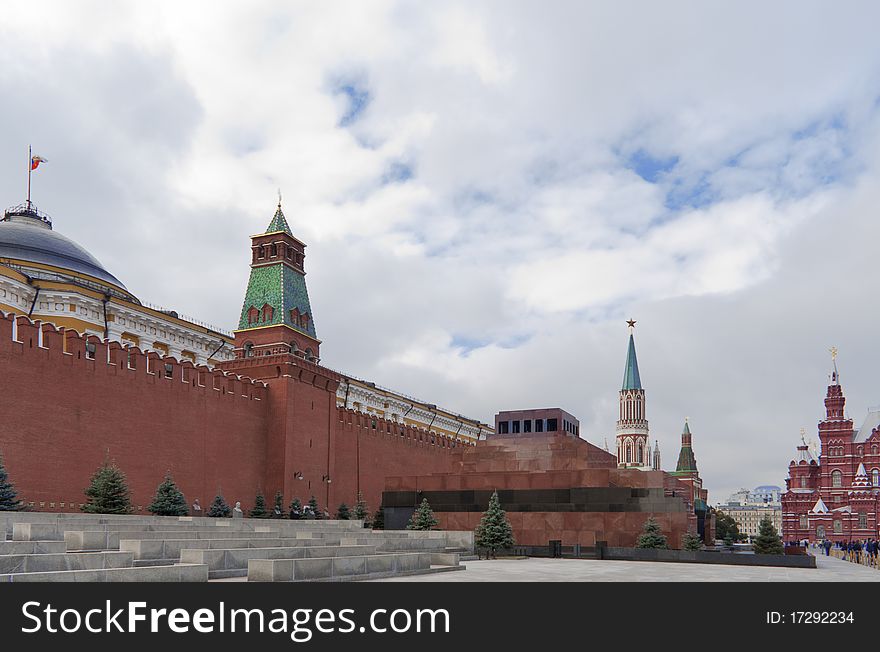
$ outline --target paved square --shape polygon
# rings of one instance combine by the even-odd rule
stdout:
[[[537,558],[465,562],[468,569],[464,571],[392,578],[376,581],[403,582],[495,582],[514,581],[537,582],[574,582],[655,581],[664,582],[687,581],[724,582],[738,581],[806,582],[823,581],[865,582],[880,581],[880,571],[831,557],[817,557],[817,569],[799,569],[764,567],[748,567],[686,563],[641,562],[631,561],[548,559]]]

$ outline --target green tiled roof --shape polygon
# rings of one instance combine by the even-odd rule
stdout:
[[[239,330],[279,324],[284,324],[307,334],[317,340],[317,337],[304,276],[281,262],[274,264],[252,268],[239,322]],[[303,329],[291,320],[291,312],[298,308],[299,314],[309,314],[308,328]],[[252,324],[248,324],[248,311],[252,306],[260,311],[260,321]],[[272,320],[262,321],[262,307],[267,304],[273,308]],[[279,209],[276,218],[281,213]],[[287,228],[286,221],[283,226]]]
[[[284,232],[289,235],[293,236],[292,232],[282,211],[280,204],[280,202],[271,222],[265,233]]]
[[[633,335],[630,334],[625,371],[622,388],[623,390],[634,389],[642,389],[640,380]]]

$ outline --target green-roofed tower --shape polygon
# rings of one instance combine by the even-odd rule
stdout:
[[[280,201],[266,231],[252,236],[252,259],[250,276],[236,332],[236,356],[247,357],[292,353],[313,361],[318,361],[320,342],[317,337],[305,279],[304,261],[306,245],[294,237],[282,209]]]
[[[616,429],[618,467],[652,470],[651,448],[649,442],[649,429],[646,413],[645,392],[641,382],[635,348],[633,332],[636,322],[631,319],[627,321],[630,331],[623,383],[619,395],[619,418]]]
[[[702,535],[705,530],[705,519],[708,512],[707,491],[702,488],[702,480],[699,475],[697,464],[692,445],[692,436],[687,417],[681,436],[681,448],[678,459],[676,470],[668,473],[688,487],[692,494],[692,500],[698,523],[698,532]]]

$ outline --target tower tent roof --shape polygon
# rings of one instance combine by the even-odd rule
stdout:
[[[639,373],[633,334],[631,333],[629,339],[628,349],[625,370],[622,387],[623,390],[634,389],[642,389]]]
[[[291,230],[281,208],[280,201],[277,207],[277,209],[265,233],[285,232],[289,235],[293,235]]]

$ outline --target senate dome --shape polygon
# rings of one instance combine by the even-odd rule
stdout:
[[[17,207],[7,210],[0,221],[0,264],[16,269],[29,277],[68,282],[95,289],[99,287],[110,294],[123,296],[130,300],[134,299],[119,280],[112,274],[91,254],[83,247],[67,237],[53,230],[50,218],[35,209],[32,204]]]

